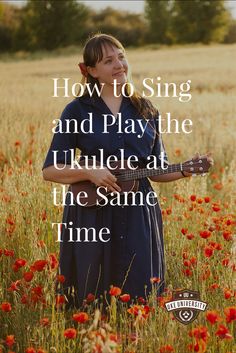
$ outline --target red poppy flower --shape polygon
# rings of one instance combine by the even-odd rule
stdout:
[[[190,198],[190,200],[194,202],[196,199],[196,195],[191,195]]]
[[[221,209],[219,205],[217,204],[213,204],[212,206],[212,210],[216,212],[220,211]]]
[[[159,353],[163,353],[174,352],[174,350],[173,346],[169,345],[163,345],[165,346],[161,346],[159,351],[161,352]]]
[[[236,306],[231,306],[233,307],[228,307],[224,309],[225,317],[226,315],[226,321],[227,323],[231,323],[232,321],[236,320]]]
[[[64,283],[65,281],[65,276],[63,275],[57,275],[57,281],[60,283]]]
[[[95,300],[95,296],[91,293],[90,292],[87,296],[86,301],[88,303],[90,303],[94,301]]]
[[[27,272],[25,272],[23,276],[23,277],[26,282],[30,282],[33,278],[34,277],[34,273],[31,271]]]
[[[3,302],[1,305],[1,310],[4,312],[10,312],[12,309],[11,304],[8,302]]]
[[[204,252],[205,257],[211,257],[213,255],[213,251],[212,247],[207,247],[209,246],[205,247]]]
[[[88,321],[89,319],[89,317],[87,313],[85,312],[81,312],[79,313],[73,314],[73,320],[79,323],[84,323]]]
[[[181,231],[182,234],[185,235],[187,234],[188,230],[187,228],[182,228]]]
[[[218,315],[217,311],[213,310],[211,311],[207,311],[206,316],[206,318],[212,325],[219,321],[220,321],[220,318],[221,320],[219,313]]]
[[[13,291],[11,292],[19,290],[19,285],[21,281],[22,280],[18,280],[16,281],[11,283],[10,288],[9,286],[8,291]]]
[[[110,295],[113,296],[119,296],[121,293],[121,289],[118,287],[112,286],[109,292]]]
[[[228,328],[223,325],[219,325],[219,327],[217,331],[216,330],[215,335],[219,337],[221,339],[232,339],[232,335],[229,332]]]
[[[56,298],[56,305],[59,306],[64,304],[65,302],[65,296],[63,295],[57,295]]]
[[[130,295],[128,294],[124,294],[120,296],[119,299],[123,302],[128,302],[130,299]]]
[[[25,353],[36,353],[36,350],[32,347],[28,347],[25,351]]]
[[[195,236],[191,233],[189,234],[187,234],[186,237],[188,240],[192,240],[194,237]]]
[[[15,343],[15,339],[14,335],[7,335],[5,340],[5,344],[9,347],[13,346],[16,342]]]
[[[46,260],[36,260],[31,267],[31,271],[35,271],[42,272],[47,264],[48,264],[48,261]]]
[[[206,342],[209,337],[210,337],[207,327],[203,326],[199,326],[193,329],[189,332],[189,336],[192,337],[194,336],[196,340],[200,340],[201,339]]]
[[[13,265],[13,269],[16,273],[19,269],[19,268],[23,267],[27,263],[25,259],[20,259],[22,258],[18,259],[17,259]]]
[[[209,203],[210,201],[210,197],[207,196],[205,197],[204,198],[205,203]]]
[[[49,320],[46,316],[45,318],[40,319],[40,324],[45,327],[49,325]]]
[[[52,270],[57,268],[58,266],[58,262],[56,254],[52,253],[49,255],[50,262],[50,266]]]
[[[229,258],[224,258],[221,263],[222,263],[223,266],[228,267],[229,263]]]
[[[13,257],[14,255],[14,250],[12,250],[4,249],[4,255],[8,257],[9,255],[9,257]]]
[[[46,351],[44,349],[40,348],[37,350],[37,353],[46,353]]]
[[[225,288],[224,291],[224,298],[227,299],[231,298],[233,296],[233,292],[229,289]]]
[[[211,236],[211,232],[207,230],[203,230],[205,231],[200,231],[199,233],[201,237],[201,238],[206,239],[210,237]]]
[[[232,232],[230,231],[224,231],[223,234],[224,239],[227,241],[229,241],[233,239],[232,236]]]
[[[188,267],[187,269],[183,269],[182,271],[185,276],[189,277],[193,275],[193,273]]]
[[[73,328],[69,328],[65,330],[64,333],[64,337],[68,339],[75,339],[77,335],[77,331]]]
[[[150,277],[150,282],[153,283],[160,283],[161,279],[158,277],[152,277],[151,279]]]

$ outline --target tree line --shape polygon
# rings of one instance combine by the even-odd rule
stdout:
[[[100,11],[96,11],[79,1],[73,0],[60,1],[54,0],[28,0],[25,6],[17,7],[7,3],[0,3],[0,52],[13,52],[21,50],[30,51],[43,50],[52,50],[56,48],[76,45],[81,46],[89,35],[98,31],[115,35],[126,46],[141,46],[147,44],[157,44],[202,43],[208,44],[212,42],[229,43],[236,42],[236,23],[226,8],[224,0],[191,0],[187,1],[181,0],[145,0],[145,10],[143,14],[136,14],[125,11],[121,11],[108,7]]]

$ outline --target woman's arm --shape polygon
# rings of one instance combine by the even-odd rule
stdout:
[[[78,169],[71,169],[69,165],[64,168],[60,170],[56,169],[54,165],[51,165],[43,169],[43,176],[44,180],[53,182],[57,183],[68,184],[72,184],[81,181],[89,180],[93,183],[98,186],[103,186],[107,187],[109,191],[121,191],[120,187],[116,183],[117,179],[107,168],[99,169],[88,169],[84,168]],[[63,164],[58,164],[59,167],[63,167]]]
[[[175,172],[173,173],[160,175],[158,176],[153,176],[149,178],[151,180],[155,182],[167,182],[174,181],[180,179],[185,178],[182,174],[181,172]],[[184,171],[184,175],[187,177],[189,177],[192,175]]]

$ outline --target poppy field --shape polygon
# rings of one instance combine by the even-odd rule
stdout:
[[[207,175],[182,179],[171,183],[153,184],[158,195],[163,217],[166,271],[164,293],[159,297],[154,294],[159,282],[159,278],[149,278],[154,287],[152,295],[131,300],[130,295],[112,284],[102,301],[90,292],[80,310],[65,310],[67,298],[57,290],[66,279],[58,272],[59,250],[56,231],[51,226],[51,222],[61,222],[63,208],[52,205],[52,183],[43,181],[41,169],[52,137],[53,119],[59,118],[64,107],[73,97],[53,97],[53,78],[70,78],[70,83],[79,82],[81,77],[77,65],[81,58],[79,52],[75,55],[0,63],[1,85],[1,135],[0,158],[1,173],[0,182],[1,215],[0,272],[0,353],[188,353],[233,353],[235,348],[236,324],[236,292],[235,187],[235,163],[236,69],[233,59],[236,55],[236,45],[215,45],[156,49],[131,49],[127,51],[129,63],[132,69],[133,81],[137,89],[141,89],[141,83],[144,77],[161,77],[162,81],[179,83],[191,80],[191,101],[182,103],[175,97],[155,97],[151,99],[163,116],[167,112],[180,121],[189,117],[193,121],[192,134],[163,134],[163,139],[170,163],[178,163],[191,158],[198,150],[201,155],[211,150],[215,163]],[[196,319],[188,325],[181,324],[165,307],[165,303],[172,300],[172,291],[186,289],[199,291],[201,300],[207,303],[206,312],[200,312]]]

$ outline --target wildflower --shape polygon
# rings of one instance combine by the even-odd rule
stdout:
[[[232,291],[229,289],[225,288],[224,291],[224,298],[227,299],[231,298],[233,295]]]
[[[95,296],[91,293],[90,292],[87,296],[86,301],[88,303],[90,303],[94,301],[95,300]]]
[[[233,307],[228,307],[224,309],[225,317],[226,315],[226,321],[227,323],[231,323],[232,321],[236,320],[236,306],[231,306]]]
[[[221,190],[223,188],[223,184],[221,183],[217,183],[214,185],[214,189],[219,190]]]
[[[191,195],[190,198],[190,200],[194,202],[196,199],[196,195]]]
[[[58,261],[56,255],[57,254],[52,253],[50,255],[49,253],[50,265],[50,266],[52,270],[57,268],[58,266]]]
[[[73,328],[69,328],[65,330],[64,333],[64,337],[68,339],[75,339],[77,334],[76,330]]]
[[[209,333],[207,329],[207,327],[203,326],[199,326],[193,329],[189,332],[189,336],[192,337],[194,336],[196,340],[200,340],[201,339],[206,342],[209,337],[210,337]]]
[[[14,250],[12,250],[4,249],[4,255],[8,257],[13,257],[14,255]]]
[[[174,352],[174,350],[173,346],[169,345],[164,345],[166,346],[161,346],[159,351],[161,352],[159,353],[163,353]]]
[[[56,305],[59,306],[64,304],[65,303],[65,299],[64,295],[57,295],[56,298]]]
[[[232,240],[232,232],[230,231],[224,231],[223,234],[224,239],[227,241],[228,241]]]
[[[206,246],[204,249],[204,253],[205,257],[211,257],[213,254],[213,249],[210,247]]]
[[[10,287],[6,290],[11,291],[13,291],[11,292],[19,290],[19,287],[18,287],[21,281],[19,280],[16,281],[11,283]]]
[[[187,234],[186,237],[188,240],[192,240],[194,237],[195,236],[191,233],[189,234]]]
[[[36,272],[34,271],[41,272],[42,272],[47,264],[48,264],[48,261],[46,260],[37,260],[37,262],[36,260],[30,268],[31,268],[31,271]]]
[[[213,204],[212,206],[212,210],[216,212],[220,211],[221,209],[219,205],[217,204]]]
[[[25,266],[26,262],[26,260],[24,259],[17,259],[13,265],[13,271],[16,272],[22,267]]]
[[[188,230],[187,228],[182,228],[181,231],[182,234],[185,235],[187,234]]]
[[[207,311],[206,316],[206,318],[212,325],[221,320],[221,319],[218,313],[216,312],[218,311],[213,310],[211,311]]]
[[[204,198],[205,203],[209,203],[210,201],[210,197],[207,196],[205,197]]]
[[[138,299],[138,303],[141,304],[145,304],[146,302],[146,301],[143,297],[139,297]]]
[[[193,273],[188,267],[187,269],[183,269],[182,271],[185,276],[189,277],[193,275]]]
[[[16,342],[15,343],[15,339],[14,335],[7,335],[5,340],[5,344],[9,347],[13,346]]]
[[[44,327],[48,326],[49,324],[49,319],[47,317],[43,317],[45,318],[40,319],[40,324]]]
[[[1,305],[1,310],[4,312],[10,312],[12,309],[11,304],[8,302],[3,302]]]
[[[57,281],[60,283],[64,283],[65,281],[65,276],[63,275],[57,275]]]
[[[152,277],[151,279],[150,277],[150,282],[153,283],[158,283],[162,280],[158,277]]]
[[[119,299],[123,302],[128,302],[130,299],[130,295],[128,294],[124,294],[120,296]]]
[[[23,277],[26,282],[30,282],[33,278],[34,277],[34,273],[31,271],[27,271],[29,272],[25,272],[23,275]]]
[[[229,258],[224,258],[221,263],[222,263],[223,266],[227,267],[229,264]]]
[[[32,347],[28,347],[25,351],[25,353],[37,353],[35,349]]]
[[[77,322],[78,323],[84,323],[88,321],[89,319],[89,317],[87,313],[85,312],[81,312],[79,313],[73,314],[73,320]]]
[[[109,292],[110,295],[113,296],[119,296],[121,293],[121,289],[118,287],[112,286]]]
[[[207,230],[202,230],[204,231],[200,231],[199,233],[201,237],[201,238],[206,239],[210,237],[211,236],[211,232]]]
[[[229,332],[228,328],[223,325],[219,325],[218,329],[215,333],[215,335],[219,337],[221,339],[232,339],[232,335]]]

